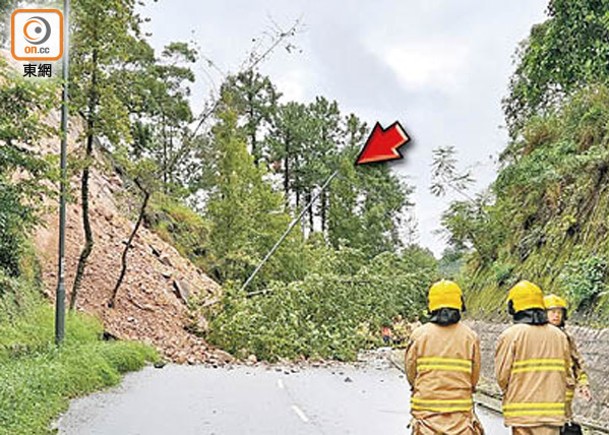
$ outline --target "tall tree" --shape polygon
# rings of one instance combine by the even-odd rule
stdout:
[[[313,193],[336,168],[336,160],[340,130],[340,112],[336,101],[329,102],[325,97],[316,97],[315,101],[309,106],[312,122],[312,129],[309,141],[306,145],[304,154],[306,158],[304,169],[306,174],[305,181],[308,186],[307,196],[309,200]],[[321,231],[325,234],[327,223],[328,195],[327,190],[321,192],[317,209],[321,225]],[[309,214],[311,230],[313,232],[314,210],[312,207]]]
[[[263,76],[254,69],[250,68],[228,78],[222,88],[224,94],[230,93],[232,103],[240,118],[244,120],[244,128],[250,151],[254,159],[254,163],[258,166],[260,160],[264,155],[265,150],[259,136],[263,129],[268,129],[272,122],[273,115],[277,109],[277,102],[281,94],[276,89],[269,77]]]
[[[267,138],[269,145],[270,160],[276,162],[277,167],[281,166],[283,181],[283,189],[287,204],[290,204],[290,198],[294,195],[296,208],[299,209],[302,185],[300,181],[302,156],[305,145],[309,137],[310,126],[311,120],[306,105],[295,102],[289,102],[286,104],[279,106],[273,118],[273,126]]]
[[[188,99],[191,93],[190,86],[195,80],[194,73],[190,67],[197,61],[197,51],[187,44],[174,42],[170,44],[163,50],[160,62],[155,66],[156,82],[154,89],[154,98],[156,105],[153,115],[152,125],[157,124],[160,148],[156,153],[156,159],[162,170],[163,190],[167,193],[181,186],[187,185],[190,180],[187,172],[183,171],[184,167],[192,157],[193,147],[189,125],[194,120]]]
[[[205,213],[211,224],[210,247],[210,268],[215,277],[222,282],[230,279],[243,281],[273,245],[288,225],[289,217],[284,211],[282,197],[263,180],[264,170],[255,166],[252,156],[248,153],[243,132],[237,126],[237,115],[230,107],[230,96],[226,95],[227,100],[219,114],[220,121],[213,129],[213,145],[217,150],[214,163],[216,170],[214,189],[210,194]],[[293,277],[298,266],[295,257],[298,256],[298,234],[293,234],[276,254],[265,271],[275,271],[272,275],[276,277]]]
[[[129,109],[125,96],[126,85],[122,79],[122,71],[138,68],[142,59],[149,60],[151,51],[142,40],[140,33],[140,18],[135,12],[135,3],[130,0],[111,0],[103,3],[93,0],[83,0],[74,4],[72,20],[73,30],[71,44],[71,72],[70,93],[75,110],[84,120],[84,166],[81,176],[80,192],[85,242],[80,255],[70,301],[70,308],[74,309],[81,283],[94,242],[89,213],[89,178],[94,156],[94,145],[96,140],[112,145],[117,145],[123,140],[129,139],[130,128]]]
[[[470,171],[459,171],[457,167],[456,150],[451,146],[446,147],[439,147],[433,150],[433,159],[431,167],[432,181],[430,192],[437,197],[444,196],[449,190],[461,196],[463,200],[451,202],[450,206],[442,215],[441,222],[448,235],[449,246],[460,251],[475,249],[483,263],[492,262],[496,256],[496,251],[500,238],[489,224],[491,218],[487,210],[491,203],[491,196],[486,192],[476,195],[470,193],[474,180]]]
[[[349,115],[345,120],[345,132],[341,141],[343,147],[340,153],[338,166],[340,175],[333,181],[330,193],[328,225],[328,237],[334,247],[347,246],[362,250],[370,258],[384,251],[396,251],[401,245],[399,230],[404,212],[410,206],[409,197],[413,189],[399,180],[386,165],[378,165],[355,167],[353,163],[362,146],[366,136],[366,125],[354,115]]]

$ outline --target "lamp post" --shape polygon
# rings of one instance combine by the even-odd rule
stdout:
[[[63,16],[64,22],[64,48],[62,62],[62,72],[63,84],[61,118],[61,139],[60,162],[61,171],[60,188],[59,227],[59,247],[58,270],[58,280],[56,292],[55,331],[55,342],[59,345],[63,341],[65,333],[65,284],[64,280],[65,274],[65,238],[66,216],[66,205],[67,177],[66,162],[68,127],[68,90],[69,68],[69,0],[64,0]]]

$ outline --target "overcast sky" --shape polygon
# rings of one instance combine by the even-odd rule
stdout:
[[[337,100],[343,114],[353,112],[372,125],[377,121],[385,125],[399,120],[413,139],[404,148],[406,159],[391,166],[396,173],[414,187],[415,214],[419,223],[419,242],[440,256],[446,241],[432,232],[440,227],[440,215],[453,197],[437,198],[429,194],[431,151],[438,146],[455,145],[461,168],[472,168],[479,189],[485,187],[494,179],[496,172],[495,158],[507,142],[499,100],[507,93],[508,78],[513,70],[512,57],[518,42],[526,38],[532,25],[544,20],[547,0],[390,0],[329,2],[325,1],[235,0],[213,1],[177,0],[161,0],[144,8],[143,14],[153,19],[147,27],[152,33],[151,42],[158,50],[171,40],[195,40],[204,54],[223,71],[236,71],[252,45],[252,38],[258,38],[275,23],[287,29],[297,19],[302,19],[303,29],[292,41],[300,49],[290,54],[282,48],[261,66],[261,72],[269,76],[284,95],[283,99],[310,102],[318,95]],[[193,106],[198,107],[213,85],[202,63],[196,68],[198,81],[193,97]]]

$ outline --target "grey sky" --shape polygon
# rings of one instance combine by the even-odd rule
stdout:
[[[303,18],[304,30],[293,41],[303,53],[288,53],[280,48],[261,68],[262,73],[269,75],[287,100],[311,101],[318,94],[337,101],[344,113],[354,112],[370,124],[379,121],[384,125],[399,120],[414,140],[404,147],[406,160],[392,165],[395,172],[415,187],[415,213],[419,223],[419,241],[439,255],[446,243],[432,231],[440,227],[438,219],[452,197],[436,198],[429,194],[431,150],[438,146],[455,145],[461,166],[473,168],[479,189],[494,180],[496,168],[493,159],[506,143],[500,101],[507,91],[508,78],[513,69],[512,56],[518,42],[525,38],[533,24],[543,21],[547,0],[390,0],[337,2],[268,0],[264,1],[227,0],[223,1],[161,0],[145,7],[143,14],[152,18],[149,28],[153,33],[151,41],[158,50],[169,41],[194,39],[207,57],[211,59],[224,71],[236,71],[252,44],[273,21],[287,29],[296,18]],[[195,108],[209,92],[211,83],[202,65],[197,68],[198,81],[193,98]]]

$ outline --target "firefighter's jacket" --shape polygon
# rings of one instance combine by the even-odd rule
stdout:
[[[562,426],[565,421],[565,400],[567,384],[572,385],[573,379],[569,369],[570,363],[570,351],[566,335],[557,328],[548,324],[541,325],[517,324],[510,327],[500,335],[497,345],[495,359],[495,369],[497,381],[503,393],[503,413],[506,426],[539,426],[543,425]]]
[[[584,360],[576,345],[574,338],[563,328],[560,329],[565,333],[569,344],[570,352],[570,371],[574,381],[573,385],[568,385],[566,393],[566,416],[569,420],[573,415],[572,408],[572,403],[576,386],[589,386],[589,381],[585,369],[585,365]]]
[[[449,434],[476,433],[471,431],[475,417],[473,411],[473,400],[472,396],[480,374],[480,343],[476,333],[466,326],[459,322],[448,326],[442,326],[432,323],[425,324],[412,332],[406,351],[405,364],[407,379],[411,386],[411,412],[416,424],[432,425],[435,432]]]

